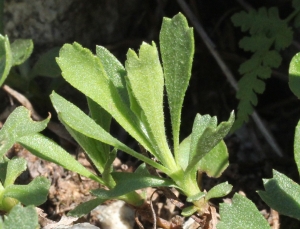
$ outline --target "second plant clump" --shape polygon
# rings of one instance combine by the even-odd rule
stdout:
[[[86,214],[98,205],[109,199],[122,199],[136,209],[150,210],[145,196],[138,194],[136,190],[149,187],[173,187],[188,198],[185,200],[191,204],[182,210],[182,215],[187,216],[197,213],[201,217],[211,218],[213,211],[209,203],[209,199],[222,197],[231,192],[232,186],[226,182],[217,185],[206,192],[199,181],[204,173],[211,177],[219,177],[229,164],[227,148],[223,140],[235,121],[233,112],[227,121],[218,125],[216,117],[197,114],[195,118],[191,134],[180,141],[181,111],[186,90],[190,80],[194,48],[193,30],[189,27],[185,18],[181,13],[170,19],[164,18],[160,34],[160,57],[155,43],[149,44],[143,42],[138,53],[132,50],[128,50],[125,68],[105,47],[97,46],[95,55],[89,50],[76,43],[63,45],[57,61],[62,71],[62,75],[66,81],[86,95],[89,109],[89,115],[56,93],[52,93],[51,100],[60,120],[72,136],[84,150],[97,171],[97,175],[89,171],[57,144],[37,132],[46,127],[47,119],[41,122],[32,122],[24,107],[17,108],[7,120],[0,134],[2,141],[0,156],[16,142],[22,145],[31,152],[39,157],[56,163],[67,169],[94,180],[109,188],[90,190],[96,198],[77,207],[68,214],[79,216]],[[220,209],[221,222],[217,225],[217,229],[242,228],[269,228],[268,223],[258,211],[253,203],[245,197],[235,193],[231,204],[221,204]],[[117,150],[121,150],[143,162],[134,173],[114,172],[112,164],[116,156]],[[145,152],[139,153],[125,145],[109,133],[110,123],[113,117],[131,136],[137,140]],[[165,130],[163,106],[164,88],[166,89],[171,118],[172,134],[172,142],[167,140]],[[269,195],[268,186],[274,181],[288,182],[278,172],[274,172],[274,178],[265,182],[267,191],[259,193],[266,202]],[[157,218],[157,224],[164,228],[172,228],[171,223]],[[5,126],[14,123],[14,127],[5,132]],[[213,219],[203,223],[207,225],[213,223]],[[29,131],[17,131],[21,128],[27,128]],[[157,171],[163,172],[164,176],[160,176]],[[150,153],[155,159],[149,158]]]

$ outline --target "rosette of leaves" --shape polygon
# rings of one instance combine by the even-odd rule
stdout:
[[[289,22],[294,18],[294,26],[298,28],[300,19],[299,13],[300,11],[300,5],[298,0],[293,0],[292,4],[295,9],[286,19],[281,19],[279,16],[278,8],[274,7],[268,9],[264,7],[257,10],[252,9],[248,12],[243,11],[235,14],[231,18],[235,27],[240,27],[243,32],[248,32],[250,36],[245,36],[240,40],[239,45],[243,50],[253,52],[252,56],[240,66],[239,71],[242,76],[238,83],[238,91],[236,97],[240,100],[238,106],[237,118],[233,127],[232,131],[240,127],[243,123],[248,121],[249,116],[253,111],[253,106],[256,106],[258,102],[257,94],[263,93],[265,89],[265,80],[271,76],[272,68],[277,68],[281,64],[282,58],[280,54],[280,51],[286,48],[291,44],[293,36],[292,28],[289,26]]]
[[[161,65],[158,50],[154,41],[150,44],[143,43],[138,53],[130,49],[127,54],[127,59],[124,67],[106,48],[100,46],[96,46],[96,54],[76,43],[63,45],[57,60],[65,80],[86,95],[89,108],[89,116],[73,104],[54,92],[50,97],[60,120],[73,137],[79,143],[93,163],[100,176],[94,174],[87,170],[60,147],[42,135],[36,134],[22,138],[17,141],[35,155],[58,164],[68,169],[95,180],[108,188],[108,190],[100,189],[91,191],[97,198],[78,206],[71,214],[81,215],[86,213],[107,199],[119,198],[136,207],[143,207],[145,200],[134,191],[138,189],[163,186],[176,188],[187,197],[187,201],[192,203],[191,207],[183,210],[183,215],[190,215],[196,212],[202,214],[207,211],[210,199],[224,196],[230,192],[232,187],[227,182],[219,184],[207,192],[202,188],[202,184],[197,182],[205,172],[212,177],[219,177],[228,165],[228,151],[223,139],[229,131],[234,121],[234,113],[230,115],[229,120],[218,124],[216,117],[197,114],[194,123],[191,134],[180,142],[181,111],[185,93],[190,79],[194,49],[193,30],[189,28],[186,19],[181,13],[171,19],[164,18],[160,34]],[[110,124],[112,117],[150,154],[157,159],[155,160],[128,147],[109,133]],[[117,150],[121,150],[144,162],[134,173],[128,173],[114,172],[112,166]],[[172,147],[169,146],[165,131],[163,100],[164,94],[164,86],[166,89],[171,116],[172,136]],[[165,174],[167,178],[162,178],[153,172],[153,168]]]

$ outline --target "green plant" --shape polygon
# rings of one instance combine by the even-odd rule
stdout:
[[[256,106],[258,102],[257,93],[260,94],[264,92],[265,88],[265,80],[271,76],[272,69],[279,67],[282,61],[280,51],[291,45],[293,36],[293,31],[289,24],[291,20],[294,20],[294,27],[297,28],[300,26],[300,2],[297,0],[293,0],[292,4],[294,11],[284,20],[279,17],[278,7],[274,7],[267,9],[263,7],[257,10],[252,9],[248,12],[243,11],[235,14],[231,18],[235,27],[240,27],[243,32],[248,31],[250,36],[246,36],[240,40],[239,45],[243,50],[252,52],[253,54],[250,59],[241,64],[239,71],[243,76],[238,83],[238,87],[239,89],[236,96],[240,100],[238,107],[237,118],[233,127],[232,131],[240,127],[243,123],[248,121],[248,117],[253,111],[253,106]]]
[[[187,216],[197,212],[201,215],[208,212],[209,200],[227,195],[231,190],[232,186],[225,182],[214,187],[207,192],[202,188],[201,177],[205,172],[212,177],[219,177],[228,165],[228,152],[223,139],[229,131],[234,121],[233,112],[228,121],[217,124],[217,118],[204,115],[197,114],[194,123],[191,134],[180,142],[180,125],[182,104],[191,74],[192,61],[194,50],[193,30],[189,28],[186,19],[181,13],[170,19],[165,17],[160,34],[160,48],[163,68],[160,63],[158,51],[154,42],[152,44],[142,43],[138,54],[132,50],[128,50],[125,68],[108,50],[100,46],[96,46],[96,55],[76,43],[63,45],[57,60],[66,81],[86,95],[90,112],[89,116],[53,91],[51,99],[60,120],[75,140],[79,143],[102,176],[97,176],[86,169],[59,146],[42,135],[35,133],[13,140],[18,142],[35,155],[58,164],[68,169],[90,178],[108,187],[109,190],[102,189],[92,190],[97,199],[82,204],[70,213],[78,215],[85,214],[104,201],[116,198],[124,200],[136,208],[142,208],[146,205],[144,198],[136,193],[135,190],[150,187],[164,186],[177,188],[180,192],[187,196],[187,200],[192,205],[182,210],[182,214]],[[110,122],[112,117],[148,152],[156,158],[154,160],[131,149],[109,134]],[[121,150],[149,165],[142,164],[134,173],[127,173],[113,172],[112,165],[117,150]],[[163,105],[164,85],[166,89],[170,109],[173,140],[172,148],[170,148],[165,132]],[[156,169],[165,174],[168,178],[163,178],[147,170],[148,166]],[[112,151],[109,146],[115,147]],[[14,119],[17,126],[18,120]]]
[[[7,159],[4,155],[9,148],[20,138],[24,136],[39,132],[46,127],[46,125],[49,119],[37,123],[30,120],[28,111],[23,107],[19,107],[11,114],[0,131],[0,143],[1,141],[0,153],[0,211],[8,212],[16,205],[20,202],[25,205],[39,205],[45,202],[47,196],[50,183],[45,177],[36,177],[28,185],[14,185],[15,181],[20,174],[26,170],[26,160],[22,158]],[[18,120],[19,125],[16,125],[16,120]]]
[[[3,229],[35,229],[40,228],[38,222],[38,216],[34,207],[35,206],[30,206],[22,207],[22,206],[18,204],[18,205],[14,206],[7,216],[6,217],[5,215],[3,220],[0,216],[0,228]]]
[[[273,209],[277,211],[282,215],[285,215],[300,220],[300,185],[295,182],[283,174],[273,169],[273,178],[263,180],[265,189],[264,191],[258,191],[259,195],[265,203],[269,205]],[[231,205],[225,204],[221,204],[220,209],[221,222],[217,226],[218,229],[240,228],[256,228],[265,229],[270,228],[267,222],[258,211],[253,203],[245,197],[235,194]],[[295,95],[300,99],[300,52],[291,60],[289,71],[289,84],[290,88]],[[294,141],[294,157],[298,170],[300,176],[300,120],[296,127]]]

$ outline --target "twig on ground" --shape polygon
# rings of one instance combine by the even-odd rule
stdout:
[[[198,34],[202,39],[205,44],[213,56],[231,85],[237,92],[238,90],[238,85],[232,73],[223,60],[216,49],[214,44],[210,39],[197,18],[196,18],[191,10],[187,4],[184,0],[177,0],[178,3],[182,9],[193,25],[193,26]],[[274,151],[279,157],[283,157],[283,155],[282,151],[269,130],[261,120],[261,119],[254,109],[254,111],[252,115],[251,115],[256,125],[268,143]]]

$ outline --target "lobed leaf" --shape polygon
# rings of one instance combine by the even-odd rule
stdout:
[[[280,213],[280,214],[295,218],[300,220],[300,186],[285,175],[280,173],[273,169],[273,178],[269,179],[263,179],[264,183],[265,191],[258,191],[259,196],[272,208]]]
[[[178,154],[180,125],[181,119],[181,111],[184,98],[191,75],[192,64],[194,52],[194,46],[193,29],[189,27],[186,19],[183,14],[179,13],[171,19],[165,17],[163,20],[160,36],[160,48],[163,65],[165,84],[168,97],[168,102],[170,110],[174,145],[174,153],[177,162]]]
[[[34,206],[31,206],[23,207],[20,205],[16,205],[9,213],[7,217],[6,216],[3,223],[0,216],[0,228],[3,229],[31,229],[38,228],[39,226],[38,220],[38,216]]]
[[[144,43],[141,46],[139,52],[139,57],[133,50],[129,50],[127,54],[127,60],[125,64],[125,67],[127,71],[127,75],[134,98],[137,100],[138,104],[142,110],[145,117],[146,125],[144,125],[150,129],[146,131],[152,134],[155,145],[155,153],[152,154],[157,157],[162,163],[164,165],[170,169],[175,166],[176,168],[175,162],[172,163],[173,157],[167,143],[166,139],[164,123],[163,102],[163,96],[164,82],[162,69],[159,61],[158,52],[154,41],[151,45]]]
[[[10,160],[7,163],[5,175],[4,187],[8,187],[10,185],[14,184],[15,181],[19,175],[26,170],[26,166],[27,164],[25,159],[23,158],[14,158]]]
[[[44,177],[41,176],[34,178],[29,184],[25,185],[11,185],[6,187],[3,194],[4,199],[7,197],[13,198],[19,200],[22,204],[27,205],[33,205],[37,206],[42,204],[43,203],[47,200],[48,191],[50,187],[51,184],[49,180]]]
[[[255,205],[250,200],[243,196],[238,194],[235,194],[230,205],[225,203],[220,204],[220,213],[221,221],[217,225],[217,229],[271,229],[268,223],[260,213],[257,209]]]
[[[216,119],[213,121],[209,122],[208,126],[207,127],[203,132],[201,136],[197,142],[197,151],[195,155],[190,159],[189,164],[187,167],[186,172],[189,173],[195,174],[199,167],[198,167],[201,160],[204,156],[205,155],[209,152],[218,144],[222,141],[222,140],[228,133],[233,124],[234,120],[234,113],[232,112],[228,120],[228,121],[220,123],[217,127],[216,124]]]
[[[37,122],[32,120],[30,117],[30,111],[25,108],[26,107],[20,106],[15,109],[10,115],[7,119],[5,123],[0,131],[0,140],[1,144],[0,149],[0,157],[1,157],[12,147],[14,143],[24,136],[33,134],[41,131],[45,129],[50,118],[50,116],[46,119],[42,121]]]

